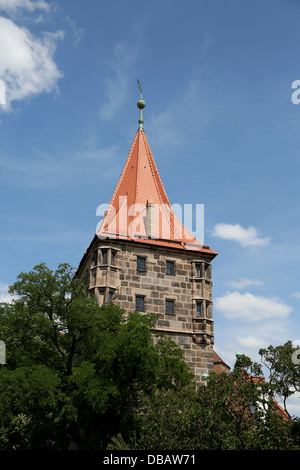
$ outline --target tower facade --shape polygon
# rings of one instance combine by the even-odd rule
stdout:
[[[83,279],[87,286],[88,293],[96,296],[100,305],[111,301],[127,311],[151,312],[159,315],[154,332],[160,332],[173,339],[183,350],[185,359],[198,382],[203,381],[202,375],[213,371],[214,365],[213,347],[214,341],[211,262],[217,253],[196,239],[176,217],[164,188],[144,130],[142,110],[146,105],[141,96],[138,105],[140,112],[139,125],[121,175],[99,229],[81,260],[76,275]]]

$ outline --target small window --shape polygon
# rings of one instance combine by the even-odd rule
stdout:
[[[112,291],[109,291],[108,296],[108,302],[111,302],[112,301],[113,293]]]
[[[201,315],[201,303],[199,302],[197,302],[197,316],[200,317]]]
[[[179,337],[179,344],[185,344],[185,338],[183,337]]]
[[[200,264],[197,264],[196,267],[196,277],[201,277],[201,271]]]
[[[107,259],[107,250],[103,250],[105,251],[102,251],[102,264],[107,264],[108,260]]]
[[[166,314],[174,314],[174,300],[166,300]]]
[[[146,271],[146,258],[142,257],[137,257],[137,271]]]
[[[144,296],[136,296],[136,311],[144,311]]]
[[[98,256],[98,252],[96,251],[94,251],[92,257],[92,265],[95,266],[97,265]]]
[[[170,261],[166,261],[166,274],[173,275],[174,275],[174,262]]]
[[[115,252],[113,251],[111,251],[111,265],[114,265],[115,256]]]

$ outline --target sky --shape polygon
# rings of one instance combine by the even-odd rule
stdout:
[[[93,237],[100,219],[96,214],[98,206],[109,202],[120,175],[138,127],[138,78],[143,87],[144,111],[144,129],[171,204],[204,204],[204,242],[219,254],[212,262],[215,340],[215,351],[232,367],[239,351],[259,361],[258,349],[300,340],[299,219],[300,133],[300,62],[298,52],[300,41],[300,3],[296,0],[154,0],[147,2],[115,0],[0,0],[0,300],[9,301],[7,290],[20,272],[27,272],[43,261],[53,270],[60,263],[70,263],[75,269]],[[300,414],[299,399],[292,404]]]

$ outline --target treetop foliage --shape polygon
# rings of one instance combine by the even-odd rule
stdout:
[[[278,412],[274,398],[280,395],[285,405],[292,389],[299,390],[299,365],[292,362],[291,357],[295,350],[290,342],[281,347],[271,347],[260,351],[263,364],[270,369],[270,381],[261,380],[261,365],[253,362],[245,356],[239,357],[231,374],[210,374],[206,386],[196,387],[193,376],[183,359],[182,350],[171,340],[153,333],[157,316],[126,311],[111,303],[100,307],[94,296],[88,297],[83,283],[74,276],[74,270],[67,264],[62,264],[53,272],[43,262],[28,273],[20,273],[10,290],[14,297],[13,302],[0,304],[0,339],[6,344],[6,365],[0,365],[0,450],[16,450],[117,449],[121,450],[150,449],[162,450],[233,449],[293,449],[299,446],[299,430],[298,419]]]

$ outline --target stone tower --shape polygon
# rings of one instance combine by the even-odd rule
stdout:
[[[165,191],[144,130],[142,109],[146,106],[142,98],[137,103],[140,110],[139,125],[121,175],[99,229],[79,264],[77,275],[85,281],[89,294],[94,294],[101,305],[110,301],[129,311],[153,312],[159,315],[155,331],[163,333],[174,340],[183,349],[185,360],[199,382],[203,381],[202,375],[213,371],[214,365],[213,347],[214,341],[211,261],[218,254],[197,240],[176,217]]]

